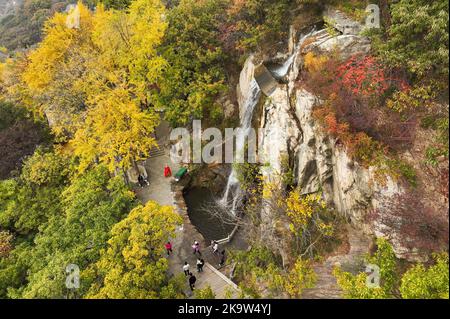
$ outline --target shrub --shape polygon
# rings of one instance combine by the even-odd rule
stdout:
[[[194,295],[196,299],[215,299],[216,296],[215,295],[210,286],[208,285],[206,288],[202,289],[197,289],[194,291]]]
[[[410,190],[383,200],[383,206],[369,213],[368,220],[377,222],[391,228],[393,233],[397,233],[402,238],[409,238],[403,243],[409,248],[415,248],[422,252],[438,251],[447,246],[449,233],[448,222],[444,214],[423,202],[422,197],[416,190]]]
[[[288,295],[293,298],[300,298],[304,289],[315,287],[314,286],[317,280],[317,276],[308,260],[303,260],[300,258],[298,258],[293,267],[288,273],[284,281],[284,287]]]
[[[335,267],[332,274],[337,278],[337,282],[343,291],[345,299],[379,299],[392,298],[398,281],[397,268],[397,262],[391,246],[385,239],[379,238],[377,241],[377,249],[373,256],[367,256],[365,262],[368,264],[372,264],[378,266],[380,270],[380,287],[371,287],[367,285],[367,281],[368,277],[366,273],[362,272],[355,275],[344,271],[339,267]]]
[[[400,290],[402,298],[415,299],[449,299],[449,258],[448,253],[442,253],[440,254],[434,254],[434,264],[427,268],[422,264],[416,265],[408,270],[403,276],[401,282]]]
[[[429,108],[432,102],[436,96],[435,89],[432,85],[417,85],[402,91],[398,91],[393,94],[392,98],[389,99],[386,104],[388,108],[400,113],[403,113],[407,111],[418,111],[423,110]]]
[[[347,60],[337,68],[337,75],[341,80],[342,85],[349,91],[356,95],[360,95],[368,97],[379,96],[383,94],[388,90],[390,86],[396,86],[403,90],[407,88],[406,82],[388,75],[386,68],[372,56],[366,56],[354,55]]]

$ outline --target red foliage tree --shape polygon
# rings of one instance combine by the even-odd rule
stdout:
[[[405,246],[409,248],[416,248],[424,252],[439,251],[443,249],[448,249],[449,231],[448,212],[439,211],[424,203],[421,195],[416,191],[411,190],[404,193],[385,199],[383,207],[369,213],[367,217],[369,221],[383,224],[387,226],[397,233],[404,241]]]
[[[382,96],[392,85],[403,90],[407,88],[406,82],[395,77],[389,75],[385,67],[372,56],[368,55],[366,56],[354,55],[337,68],[337,75],[340,79],[342,84],[347,90],[355,95],[359,95],[367,97],[372,96]]]

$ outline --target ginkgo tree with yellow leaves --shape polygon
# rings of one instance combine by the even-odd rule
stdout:
[[[127,217],[115,225],[111,231],[111,237],[108,241],[108,247],[102,251],[99,261],[81,275],[88,281],[92,280],[92,284],[87,294],[86,298],[135,298],[139,299],[150,298],[156,298],[167,292],[167,287],[171,284],[167,277],[168,261],[164,256],[164,244],[171,237],[175,236],[176,226],[182,223],[182,217],[175,212],[171,206],[162,206],[155,202],[151,201],[144,206],[140,205],[132,210]]]
[[[111,171],[118,167],[127,168],[135,164],[136,160],[145,159],[148,155],[151,148],[157,145],[156,141],[151,135],[155,127],[159,120],[158,115],[147,110],[141,111],[137,105],[130,100],[129,93],[125,88],[118,87],[103,94],[97,96],[97,102],[95,107],[91,108],[87,111],[86,119],[82,126],[77,131],[71,143],[74,147],[74,152],[80,159],[80,169],[83,170],[89,166],[97,157],[100,162],[106,163]]]
[[[80,2],[76,5],[80,16],[80,26],[74,29],[67,22],[67,14],[58,13],[45,24],[45,38],[36,50],[29,55],[29,64],[23,74],[23,80],[33,93],[35,98],[41,101],[43,110],[51,122],[52,129],[56,135],[69,141],[75,154],[79,159],[81,172],[98,161],[106,164],[111,172],[118,168],[136,167],[135,162],[146,158],[151,148],[157,145],[152,133],[159,122],[159,116],[152,107],[157,83],[166,64],[163,58],[157,54],[156,49],[161,42],[166,26],[164,15],[164,7],[159,0],[134,0],[126,11],[106,10],[100,3],[94,13]]]
[[[57,13],[44,24],[44,38],[37,48],[28,54],[28,62],[22,74],[22,81],[30,92],[32,98],[39,106],[40,111],[46,116],[56,137],[64,141],[74,133],[77,124],[82,120],[82,115],[86,108],[86,93],[84,89],[85,78],[90,70],[85,62],[96,58],[98,53],[91,40],[91,35],[93,28],[94,14],[86,7],[79,2],[78,9],[80,17],[80,23],[79,28],[72,28],[67,25],[67,14]]]

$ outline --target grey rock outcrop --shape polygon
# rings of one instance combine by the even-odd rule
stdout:
[[[377,181],[374,167],[364,167],[351,160],[345,150],[336,141],[321,130],[312,115],[313,107],[319,102],[316,96],[297,85],[297,80],[302,69],[304,54],[312,50],[319,52],[332,51],[337,45],[343,55],[348,56],[357,53],[367,53],[371,46],[365,38],[357,35],[340,35],[334,38],[321,30],[311,34],[309,39],[293,62],[286,77],[288,82],[279,84],[271,91],[266,93],[266,99],[259,114],[260,127],[263,131],[259,145],[260,162],[267,163],[262,169],[262,174],[270,181],[280,183],[285,163],[289,163],[290,169],[294,171],[295,181],[303,194],[313,193],[321,191],[326,201],[340,213],[349,219],[354,227],[362,231],[368,236],[385,237],[390,240],[397,256],[411,260],[424,260],[415,249],[407,248],[399,234],[385,225],[373,221],[368,222],[367,213],[382,206],[384,198],[403,192],[402,187],[389,177],[382,183]],[[250,82],[254,77],[256,67],[250,57],[244,66],[238,87],[239,99],[244,100],[249,93],[245,89],[250,87]],[[272,220],[270,209],[261,213],[265,219],[265,231],[267,235],[280,233],[280,227],[288,227],[288,223]]]
[[[344,14],[340,11],[334,8],[328,6],[324,12],[324,19],[336,29],[343,34],[349,35],[357,35],[363,30],[363,26],[360,23],[349,18]]]

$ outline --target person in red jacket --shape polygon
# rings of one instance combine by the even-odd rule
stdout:
[[[170,177],[172,174],[170,167],[166,164],[165,168],[164,169],[164,176],[166,177]]]
[[[165,248],[168,256],[170,256],[170,253],[174,252],[172,250],[172,244],[169,242],[168,241],[165,245]]]

